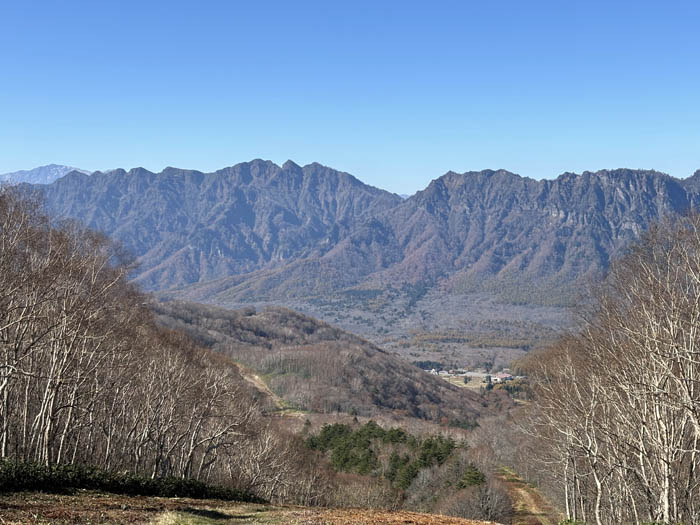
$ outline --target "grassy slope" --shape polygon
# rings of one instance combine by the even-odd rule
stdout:
[[[50,524],[54,525],[75,524],[100,524],[109,525],[122,523],[164,525],[219,525],[242,524],[317,525],[381,524],[448,525],[481,525],[489,523],[441,516],[402,512],[391,512],[351,509],[328,509],[236,503],[216,500],[198,500],[178,498],[131,497],[84,491],[79,491],[71,495],[61,495],[30,492],[10,494],[0,494],[0,523],[11,525]]]

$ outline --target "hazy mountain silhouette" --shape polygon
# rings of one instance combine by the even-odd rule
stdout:
[[[73,171],[77,171],[83,173],[89,173],[74,167],[52,164],[47,165],[28,170],[22,170],[14,172],[2,174],[0,176],[0,182],[6,182],[12,184],[20,183],[41,184],[49,184],[62,177],[68,173]]]

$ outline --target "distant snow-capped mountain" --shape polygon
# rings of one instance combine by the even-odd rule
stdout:
[[[86,174],[90,172],[69,166],[61,165],[51,164],[39,167],[29,170],[23,170],[0,175],[0,182],[15,183],[19,183],[24,182],[34,184],[49,184],[62,177],[72,171],[77,171]]]

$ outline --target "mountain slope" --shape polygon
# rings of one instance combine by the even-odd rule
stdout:
[[[400,262],[379,273],[375,278],[385,281],[403,275],[414,281],[434,281],[441,277],[449,277],[452,281],[472,277],[480,279],[512,273],[526,277],[569,280],[606,267],[609,259],[653,221],[666,214],[686,211],[698,198],[695,194],[686,191],[678,181],[658,172],[626,170],[603,171],[595,173],[564,174],[554,180],[532,180],[504,171],[487,171],[463,174],[449,173],[431,183],[428,188],[384,216],[381,222],[401,251]]]
[[[513,301],[535,302],[555,297],[577,280],[596,274],[652,221],[670,213],[681,213],[696,205],[700,194],[700,174],[681,181],[655,171],[618,169],[578,174],[566,173],[553,180],[534,180],[501,170],[447,174],[431,182],[427,188],[406,199],[366,185],[349,175],[315,164],[301,167],[289,161],[281,167],[258,159],[208,174],[169,167],[158,175],[142,169],[87,175],[72,173],[50,185],[39,187],[53,215],[75,218],[121,241],[138,259],[140,267],[134,279],[150,290],[179,290],[179,296],[223,304],[324,296],[354,287],[379,290],[404,283],[410,286],[452,292],[495,290]]]
[[[280,265],[290,260],[321,256],[351,231],[366,217],[392,207],[401,201],[400,197],[364,184],[350,175],[316,164],[301,167],[290,161],[280,167],[270,162],[256,160],[207,174],[195,171],[167,168],[158,175],[141,168],[86,175],[74,172],[41,191],[53,216],[74,218],[117,239],[138,258],[140,265],[136,280],[148,289],[166,289]]]
[[[190,303],[169,302],[154,305],[154,309],[161,324],[187,333],[200,343],[232,358],[262,375],[273,392],[292,405],[305,410],[327,413],[341,412],[369,416],[385,413],[438,421],[444,417],[453,425],[470,426],[480,414],[487,410],[486,399],[471,391],[458,388],[353,335],[311,318],[283,308],[270,308],[257,312],[251,308],[237,311]],[[493,402],[509,405],[507,399],[493,398]]]
[[[203,288],[187,291],[192,296],[222,303],[252,300],[274,296],[302,297],[311,293],[326,294],[351,286],[378,289],[400,282],[458,292],[505,288],[517,296],[516,288],[532,300],[532,289],[547,290],[570,287],[573,282],[605,270],[610,260],[655,220],[670,213],[682,213],[697,205],[699,196],[695,177],[681,181],[655,171],[621,170],[564,174],[554,180],[532,180],[504,171],[486,171],[460,174],[449,173],[433,181],[426,189],[360,225],[323,256],[292,262],[286,266],[220,281]]]

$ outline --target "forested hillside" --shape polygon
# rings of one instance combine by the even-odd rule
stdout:
[[[268,308],[258,313],[252,308],[235,311],[210,306],[176,302],[154,304],[158,320],[161,324],[187,333],[202,344],[241,363],[257,372],[271,389],[291,406],[304,410],[327,413],[341,412],[364,416],[383,414],[426,419],[454,426],[468,428],[476,424],[476,418],[482,413],[504,409],[513,404],[507,397],[495,395],[483,396],[468,390],[458,388],[353,335],[311,318],[283,308]]]
[[[256,402],[257,392],[242,379],[236,365],[228,358],[197,345],[185,334],[157,326],[147,306],[149,299],[127,282],[128,267],[121,263],[119,253],[105,237],[75,225],[52,226],[36,205],[9,190],[0,192],[0,416],[0,490],[68,487],[72,482],[123,488],[146,487],[153,492],[155,485],[138,479],[186,479],[217,484],[268,499],[315,502],[323,491],[313,461],[306,461],[302,444],[264,420]],[[96,471],[55,469],[69,465],[94,467]],[[185,492],[190,484],[174,484]]]
[[[534,381],[535,401],[530,410],[530,433],[534,439],[532,446],[548,474],[545,482],[569,519],[599,524],[640,523],[700,523],[700,486],[696,480],[700,462],[700,363],[697,346],[700,319],[700,216],[693,215],[656,224],[623,258],[614,262],[608,279],[593,291],[596,300],[580,332],[565,337],[549,349],[531,356],[527,366]]]

